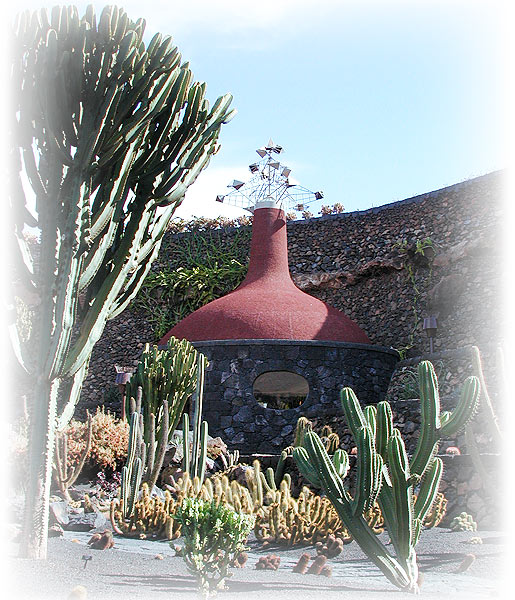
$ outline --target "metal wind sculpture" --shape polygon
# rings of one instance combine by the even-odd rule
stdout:
[[[158,252],[168,224],[187,189],[217,150],[220,127],[232,117],[230,94],[219,98],[210,109],[205,83],[197,83],[169,36],[155,35],[147,46],[143,40],[145,21],[131,21],[123,10],[110,6],[104,9],[98,21],[91,5],[80,18],[75,6],[54,7],[48,16],[45,10],[20,13],[14,25],[11,42],[12,52],[11,84],[14,104],[10,123],[12,164],[10,193],[15,241],[15,271],[20,291],[15,294],[27,304],[33,298],[34,321],[32,333],[23,345],[14,325],[11,329],[15,350],[22,366],[34,381],[30,436],[30,470],[26,502],[22,555],[45,559],[52,460],[56,426],[61,430],[73,415],[92,351],[108,320],[120,315],[137,293]],[[20,174],[24,171],[35,197],[35,213],[29,212]],[[39,230],[39,243],[28,245],[23,231],[27,225]],[[58,415],[58,394],[64,407]]]
[[[272,199],[276,205],[286,211],[290,208],[298,206],[305,206],[314,201],[324,197],[321,191],[313,192],[291,181],[290,177],[291,169],[277,161],[273,155],[282,153],[283,148],[275,143],[270,139],[267,146],[260,148],[256,151],[262,160],[248,166],[253,176],[247,183],[234,179],[228,186],[234,190],[225,195],[217,195],[216,201],[236,206],[252,212],[257,203],[262,204],[265,200]]]

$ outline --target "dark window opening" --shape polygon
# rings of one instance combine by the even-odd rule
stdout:
[[[299,374],[287,371],[271,371],[259,375],[254,382],[253,389],[253,393],[258,403],[265,407],[275,409],[283,410],[298,407],[304,402],[308,395],[309,391],[309,386],[307,380]]]

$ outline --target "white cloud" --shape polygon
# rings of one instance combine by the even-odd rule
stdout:
[[[238,166],[226,166],[222,167],[210,166],[200,174],[195,183],[191,185],[181,206],[175,211],[174,216],[188,219],[194,216],[201,216],[211,218],[222,216],[233,218],[250,213],[240,208],[216,201],[216,196],[231,192],[227,186],[234,178],[246,182],[249,178],[250,173],[245,166]]]

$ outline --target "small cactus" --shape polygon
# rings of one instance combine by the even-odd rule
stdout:
[[[462,512],[452,520],[450,524],[450,529],[454,531],[477,531],[477,523],[473,519],[471,515],[465,512]]]
[[[278,570],[281,560],[279,556],[271,554],[264,557],[260,557],[255,565],[255,569],[260,570]]]

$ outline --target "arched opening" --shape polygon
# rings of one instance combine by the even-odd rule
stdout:
[[[265,407],[275,409],[283,410],[298,407],[304,402],[308,395],[309,391],[309,385],[306,379],[299,374],[287,371],[271,371],[260,374],[255,380],[253,386],[253,393],[258,403]]]

